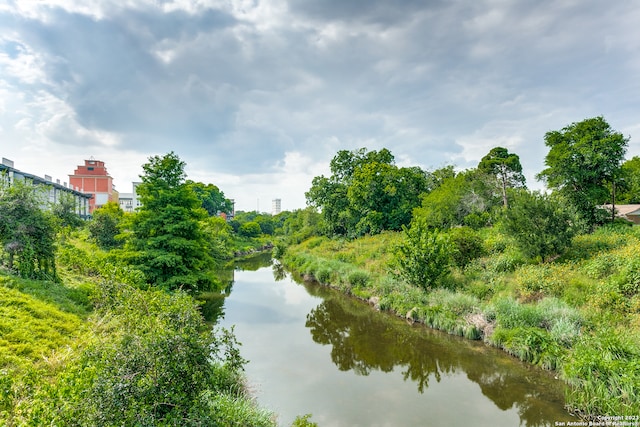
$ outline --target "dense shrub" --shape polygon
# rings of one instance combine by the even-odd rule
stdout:
[[[483,255],[484,251],[483,242],[480,236],[472,228],[466,227],[458,227],[450,229],[449,234],[450,242],[453,248],[452,257],[454,264],[459,267],[464,268],[473,260]]]
[[[411,228],[404,228],[404,241],[397,245],[395,249],[395,255],[391,265],[396,269],[396,275],[413,285],[428,289],[435,287],[439,279],[448,274],[451,257],[451,250],[449,244],[448,236],[436,230],[429,230],[424,221],[417,220],[412,223]]]
[[[70,364],[57,383],[43,389],[23,410],[32,423],[43,425],[137,425],[143,426],[168,425],[229,425],[240,421],[240,425],[272,426],[273,422],[268,414],[258,410],[247,400],[241,385],[241,371],[245,361],[240,356],[235,338],[230,332],[222,330],[215,334],[201,332],[203,325],[202,318],[193,299],[180,291],[170,294],[157,291],[142,291],[130,286],[105,282],[97,298],[97,311],[102,320],[97,325],[96,338],[74,363]]]

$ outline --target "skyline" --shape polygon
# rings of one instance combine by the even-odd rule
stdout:
[[[105,162],[119,192],[127,193],[150,156],[175,152],[186,164],[188,179],[216,184],[239,210],[250,211],[279,197],[284,211],[303,208],[312,177],[329,174],[329,161],[340,150],[389,148],[399,166],[418,166],[428,171],[450,164],[462,169],[473,167],[495,146],[503,146],[520,157],[529,188],[543,188],[533,177],[544,168],[544,134],[590,117],[603,116],[613,129],[630,138],[627,158],[640,154],[639,130],[640,84],[635,77],[640,69],[640,10],[633,1],[501,1],[454,2],[409,0],[391,3],[383,1],[198,0],[130,1],[124,3],[113,0],[19,2],[11,0],[0,4],[0,155],[14,161],[17,169],[67,182],[75,167],[91,157]]]

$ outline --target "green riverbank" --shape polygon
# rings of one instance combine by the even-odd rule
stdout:
[[[57,261],[59,279],[54,281],[23,279],[0,269],[0,425],[12,426],[31,425],[147,425],[151,426],[228,425],[275,426],[276,415],[257,406],[245,386],[242,367],[244,363],[233,335],[204,323],[198,304],[193,297],[183,292],[142,289],[132,285],[137,278],[134,270],[109,260],[107,253],[80,239],[69,239],[58,248]]]
[[[369,302],[378,309],[391,311],[412,321],[422,322],[431,327],[471,339],[480,339],[489,344],[503,349],[521,360],[555,371],[567,384],[567,405],[569,410],[586,419],[596,419],[600,416],[638,416],[640,405],[640,296],[640,231],[637,227],[600,228],[595,233],[574,238],[571,249],[561,258],[543,264],[530,264],[511,246],[509,237],[488,228],[478,232],[482,242],[482,254],[463,268],[455,267],[434,288],[426,290],[407,284],[391,273],[394,249],[403,239],[402,233],[387,232],[351,240],[313,237],[290,247],[276,246],[275,254],[287,268]]]

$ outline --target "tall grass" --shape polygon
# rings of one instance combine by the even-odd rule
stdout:
[[[599,414],[638,415],[640,406],[640,349],[638,345],[638,337],[619,330],[604,329],[592,336],[584,337],[574,348],[563,367],[563,374],[565,378],[572,386],[567,396],[572,409],[591,419]]]

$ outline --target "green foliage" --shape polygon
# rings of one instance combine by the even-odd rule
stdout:
[[[222,262],[230,259],[234,256],[231,247],[233,239],[232,234],[232,228],[224,218],[215,216],[211,216],[200,223],[204,233],[208,240],[208,249],[211,257],[220,264]]]
[[[616,203],[623,204],[633,204],[640,203],[640,156],[635,156],[621,164],[621,181],[616,190]]]
[[[534,298],[538,295],[557,296],[561,296],[564,289],[567,285],[567,281],[572,272],[570,268],[560,266],[544,264],[542,265],[525,265],[518,269],[513,280],[524,298]]]
[[[110,249],[122,246],[123,241],[116,238],[120,233],[120,227],[124,214],[119,205],[114,202],[109,202],[93,212],[93,217],[88,226],[89,231],[92,238],[101,249]]]
[[[449,228],[467,223],[471,226],[477,227],[484,226],[488,223],[490,217],[488,212],[496,205],[496,198],[492,189],[493,185],[488,180],[486,176],[475,170],[469,170],[443,179],[439,186],[429,193],[423,196],[421,207],[414,210],[414,218],[419,217],[423,219],[429,227],[443,229]]]
[[[133,218],[131,234],[127,248],[134,254],[131,261],[143,271],[147,279],[151,284],[170,290],[176,289],[207,290],[215,283],[210,272],[213,264],[208,245],[201,223],[207,216],[199,200],[185,181],[184,163],[172,152],[161,157],[157,156],[151,157],[143,167],[142,183],[137,187],[142,206]]]
[[[399,230],[410,222],[412,209],[419,205],[420,195],[427,190],[428,183],[427,174],[419,168],[399,168],[395,165],[394,157],[387,149],[367,152],[365,148],[352,151],[340,150],[331,161],[331,177],[318,176],[313,179],[312,186],[306,195],[309,205],[321,209],[325,234],[353,237],[369,234],[376,234],[386,230]]]
[[[7,369],[13,370],[17,367],[43,360],[42,357],[50,357],[52,353],[72,344],[81,328],[81,314],[87,314],[74,299],[79,297],[56,283],[46,283],[29,281],[0,275],[0,291],[3,295],[0,299],[0,354],[0,370]]]
[[[455,265],[459,267],[464,268],[473,260],[483,255],[484,251],[483,242],[479,234],[469,227],[458,227],[451,229],[448,233],[452,249],[452,258]]]
[[[425,222],[417,220],[413,222],[410,228],[404,228],[404,241],[397,245],[392,265],[397,269],[395,273],[410,284],[427,289],[435,287],[439,279],[448,274],[451,257],[451,253],[448,236],[436,230],[429,230]]]
[[[309,420],[313,416],[310,414],[306,414],[303,416],[297,416],[293,422],[291,426],[292,427],[318,427],[318,424]]]
[[[500,188],[502,195],[503,203],[504,207],[508,207],[507,188],[524,188],[525,184],[525,178],[522,172],[519,156],[513,153],[509,153],[508,150],[502,147],[495,147],[485,156],[481,160],[478,166],[479,171],[488,175],[495,177]]]
[[[565,196],[575,207],[582,218],[591,229],[599,222],[597,206],[612,200],[611,189],[622,177],[621,164],[629,141],[620,133],[613,131],[603,117],[595,117],[571,124],[559,131],[546,132],[545,143],[550,149],[545,159],[546,168],[537,177],[544,180],[550,188],[557,190]]]
[[[552,256],[561,254],[570,246],[572,238],[576,231],[575,226],[576,220],[571,211],[556,198],[537,192],[521,191],[515,197],[510,208],[504,212],[502,223],[505,233],[512,236],[518,248],[527,256],[531,258],[539,257],[544,261]]]
[[[555,369],[560,365],[562,350],[559,344],[553,339],[548,331],[534,327],[519,327],[512,329],[497,328],[491,338],[492,343],[523,361],[538,364],[547,369]]]
[[[56,231],[54,219],[51,214],[40,209],[43,203],[39,187],[22,181],[15,181],[10,187],[4,180],[0,180],[0,241],[3,251],[0,263],[24,277],[33,278],[56,279],[55,262],[55,239]]]
[[[370,278],[369,274],[365,271],[359,270],[354,270],[349,273],[347,279],[349,283],[352,287],[363,287],[366,285]]]
[[[74,196],[63,191],[59,196],[59,200],[51,206],[51,212],[61,227],[69,227],[74,228],[83,224],[83,221],[76,212],[77,207]]]
[[[581,339],[563,365],[563,375],[572,386],[568,395],[568,402],[571,409],[575,410],[585,417],[589,417],[605,414],[628,415],[638,415],[637,411],[640,406],[640,351],[638,347],[637,340],[626,331],[613,330],[605,328],[595,336],[586,336]]]
[[[125,253],[124,257],[121,252],[114,250],[110,252],[102,252],[95,248],[84,249],[74,244],[68,243],[60,244],[57,260],[60,265],[71,271],[84,276],[100,277],[142,288],[144,288],[146,283],[146,278],[143,272],[125,261],[129,258]]]
[[[247,222],[241,225],[239,229],[238,234],[245,237],[258,237],[261,233],[261,227],[257,222],[251,221],[252,222]]]
[[[290,212],[289,212],[287,217],[283,220],[282,229],[282,233],[287,242],[297,244],[312,236],[320,233],[321,214],[317,212],[315,208],[311,207],[307,207],[307,208]],[[281,219],[284,213],[280,214]]]
[[[206,210],[209,216],[215,216],[221,213],[229,214],[233,212],[233,202],[230,200],[225,198],[224,194],[218,187],[213,184],[206,184],[189,180],[187,180],[185,185],[188,185],[201,203],[202,208]]]
[[[261,234],[272,235],[275,233],[277,222],[271,214],[267,214],[259,213],[256,211],[247,212],[239,211],[231,222],[235,232],[236,232],[242,236],[249,237],[256,237]],[[251,224],[248,228],[244,225],[251,223]],[[254,223],[258,225],[258,228],[255,227]],[[245,234],[248,232],[253,235],[249,235]]]
[[[222,330],[215,334],[201,333],[203,322],[197,306],[192,298],[181,292],[169,294],[159,291],[142,291],[130,286],[104,282],[96,299],[98,315],[102,318],[97,325],[96,340],[89,344],[77,361],[66,368],[57,384],[44,388],[26,411],[31,420],[43,424],[111,425],[214,425],[245,421],[251,425],[274,425],[268,415],[249,404],[240,384],[240,373],[245,362],[239,355],[237,343],[231,332]]]

